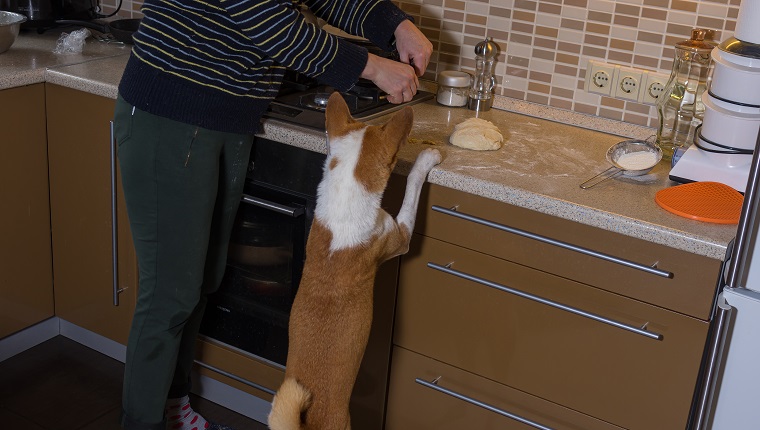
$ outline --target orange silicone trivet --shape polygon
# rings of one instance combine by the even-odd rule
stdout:
[[[722,183],[709,182],[695,182],[680,185],[661,190],[656,193],[655,200],[661,207],[670,212],[680,216],[695,220],[720,224],[738,224],[743,204],[743,195],[736,190]]]

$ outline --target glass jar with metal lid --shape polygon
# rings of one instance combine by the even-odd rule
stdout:
[[[469,73],[461,71],[442,71],[438,77],[437,103],[447,106],[457,107],[466,106],[468,102],[469,89],[472,77]]]

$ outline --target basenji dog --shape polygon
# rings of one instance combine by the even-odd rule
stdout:
[[[407,141],[413,122],[413,113],[411,107],[405,107],[395,113],[387,123],[381,126],[369,126],[352,118],[343,97],[337,92],[330,96],[326,109],[326,128],[328,139],[328,154],[318,192],[314,219],[307,242],[306,258],[302,278],[290,313],[289,330],[289,347],[284,381],[274,397],[268,423],[271,430],[350,430],[349,401],[368,339],[372,320],[374,278],[380,263],[407,252],[416,216],[421,188],[432,168],[442,160],[439,151],[428,147],[419,154],[408,177],[402,206],[395,219],[381,208],[381,201],[402,144]]]

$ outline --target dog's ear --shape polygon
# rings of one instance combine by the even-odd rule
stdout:
[[[382,129],[387,141],[396,145],[395,151],[397,151],[401,144],[406,141],[411,131],[413,123],[413,111],[411,107],[407,106],[395,113],[387,123],[382,126]]]
[[[326,111],[325,124],[328,135],[336,136],[340,136],[346,133],[348,124],[353,122],[349,109],[342,95],[337,91],[332,93],[328,100],[325,113]]]

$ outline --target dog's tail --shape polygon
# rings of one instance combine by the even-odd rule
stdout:
[[[293,378],[287,378],[277,392],[272,403],[272,409],[268,417],[268,425],[271,430],[297,430],[301,429],[302,417],[303,413],[308,409],[311,404],[311,393]]]

